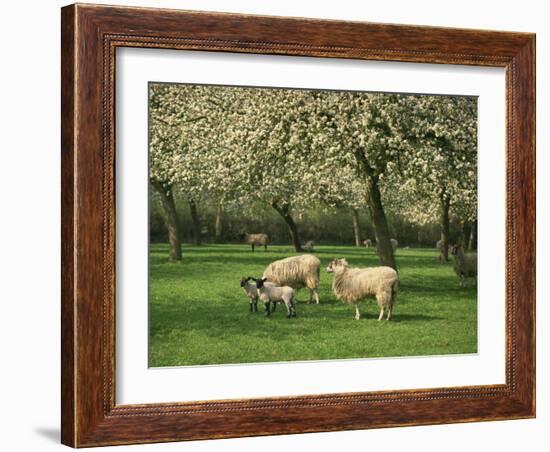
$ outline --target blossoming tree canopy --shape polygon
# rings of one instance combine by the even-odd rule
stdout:
[[[378,93],[164,84],[150,84],[150,181],[161,196],[173,256],[178,257],[179,235],[174,193],[196,208],[204,201],[226,208],[244,206],[251,203],[262,203],[275,209],[287,225],[291,242],[297,252],[302,248],[295,216],[308,209],[325,206],[343,206],[355,212],[367,208],[376,235],[379,256],[383,264],[396,267],[384,205],[401,207],[404,215],[415,217],[415,212],[437,216],[436,209],[426,209],[422,202],[438,194],[440,207],[444,201],[472,217],[476,209],[477,109],[475,99],[445,96],[421,96]]]
[[[440,225],[443,261],[448,259],[449,228],[449,219],[452,212],[463,222],[475,223],[477,216],[477,99],[472,97],[428,96],[418,96],[418,100],[415,104],[412,124],[413,138],[416,145],[408,147],[405,162],[398,170],[390,173],[384,191],[385,199],[404,216],[414,223],[425,224],[438,217]],[[400,186],[401,190],[391,190],[394,185]]]

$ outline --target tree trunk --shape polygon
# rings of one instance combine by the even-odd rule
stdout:
[[[463,245],[464,251],[466,251],[470,249],[471,229],[471,224],[465,220],[461,220],[460,227],[461,225],[461,241]]]
[[[449,245],[450,223],[449,218],[450,202],[450,198],[444,189],[440,194],[440,226],[442,246],[440,250],[440,259],[446,262],[449,260],[448,253]]]
[[[296,252],[300,252],[303,251],[300,240],[297,226],[292,217],[290,213],[290,205],[286,204],[279,205],[277,202],[273,202],[272,206],[282,217],[286,223],[288,227],[291,240]]]
[[[197,207],[195,201],[189,201],[190,212],[193,225],[192,228],[193,241],[193,245],[197,246],[201,244],[201,231],[200,220],[198,214]]]
[[[470,246],[469,248],[472,250],[477,250],[477,220],[476,220],[472,222],[471,227],[469,244]]]
[[[353,209],[353,225],[355,244],[356,247],[361,247],[361,237],[359,225],[359,213],[357,209]]]
[[[163,209],[166,226],[167,226],[170,249],[169,254],[170,260],[175,261],[181,261],[182,259],[179,225],[175,203],[171,186],[165,187],[161,182],[153,182],[152,184],[160,196]]]
[[[223,210],[221,205],[222,204],[218,205],[216,210],[215,225],[215,242],[219,243],[220,241],[221,243],[222,229],[222,216]]]
[[[368,176],[366,181],[367,187],[367,202],[376,237],[377,250],[381,263],[386,266],[396,269],[396,265],[390,239],[389,229],[383,206],[381,199],[381,195],[378,184],[378,177]]]

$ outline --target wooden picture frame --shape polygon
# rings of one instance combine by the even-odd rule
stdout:
[[[527,418],[535,417],[535,38],[534,34],[229,14],[75,4],[62,9],[62,394],[62,443],[76,447],[358,429],[396,426]],[[503,67],[506,71],[506,384],[499,385],[317,395],[309,396],[116,406],[115,399],[115,106],[115,51],[119,46],[231,52]]]

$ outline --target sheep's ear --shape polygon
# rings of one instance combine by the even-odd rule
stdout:
[[[267,281],[267,278],[262,278],[262,281],[265,282]]]
[[[348,265],[348,263],[346,259],[344,258],[343,258],[340,260],[343,265]]]

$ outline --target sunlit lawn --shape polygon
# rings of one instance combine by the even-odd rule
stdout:
[[[295,254],[287,246],[270,246],[268,252],[260,251],[252,253],[246,245],[206,245],[195,247],[183,246],[184,260],[180,263],[168,262],[168,246],[155,244],[150,247],[150,367],[208,364],[403,356],[475,353],[477,349],[477,307],[475,287],[471,280],[466,288],[460,288],[451,263],[439,264],[435,250],[421,249],[398,249],[396,257],[399,269],[400,287],[392,321],[377,322],[378,309],[374,301],[361,304],[363,320],[355,321],[353,307],[337,301],[331,291],[332,275],[323,270],[332,257],[346,257],[351,266],[378,266],[378,258],[372,250],[341,246],[317,246],[314,253],[321,261],[320,305],[305,303],[309,296],[307,290],[298,291],[297,318],[288,319],[283,305],[270,317],[265,318],[261,304],[257,313],[250,313],[248,301],[239,285],[241,276],[260,276],[269,262]]]

